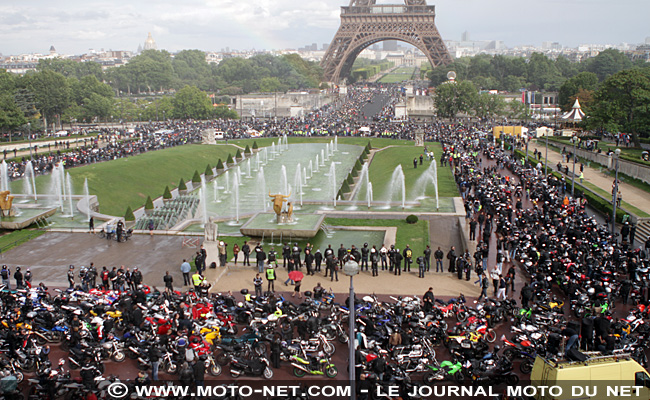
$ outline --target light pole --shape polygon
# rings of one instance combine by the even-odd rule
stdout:
[[[577,136],[573,136],[571,140],[573,143],[573,151],[572,155],[573,159],[572,176],[572,187],[571,194],[572,192],[572,197],[574,197],[575,175],[575,171],[576,153],[576,145],[578,140]]]
[[[350,258],[343,266],[343,270],[344,274],[350,277],[349,309],[349,376],[351,392],[350,400],[355,400],[356,396],[355,379],[356,376],[355,371],[355,364],[356,360],[355,353],[355,344],[356,340],[355,329],[355,307],[353,277],[359,273],[359,266],[357,262]]]
[[[616,222],[616,207],[618,192],[618,178],[619,158],[621,151],[620,149],[616,149],[614,153],[615,161],[616,161],[615,168],[615,178],[613,190],[612,211],[612,222],[611,231],[614,242],[616,240],[615,236],[616,230],[615,226]]]
[[[545,179],[548,180],[547,165],[548,167],[548,140],[549,130],[547,127],[546,132],[546,139],[545,158],[545,166],[544,170],[545,174]]]

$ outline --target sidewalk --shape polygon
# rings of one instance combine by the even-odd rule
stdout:
[[[648,201],[650,194],[642,190],[624,182],[619,182],[619,190],[622,196],[622,205],[624,209],[626,203],[650,215],[650,201]],[[605,174],[596,168],[584,165],[584,185],[589,183],[602,191],[596,190],[596,193],[611,200],[612,187],[614,178]],[[562,158],[560,153],[549,147],[548,154],[548,169],[557,172],[557,165]],[[544,164],[545,143],[542,139],[538,139],[535,146],[529,146],[529,155],[532,156],[535,148],[542,153],[541,163]],[[580,183],[578,177],[580,174],[579,167],[579,163],[576,163],[576,183]],[[572,172],[572,163],[561,162],[563,166],[569,165],[569,172]],[[570,176],[567,176],[567,188],[570,188],[571,182]],[[627,210],[633,212],[636,210]]]

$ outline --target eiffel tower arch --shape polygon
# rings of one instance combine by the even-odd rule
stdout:
[[[350,5],[346,7],[341,7],[341,24],[321,63],[324,70],[325,79],[330,82],[338,83],[349,76],[353,63],[361,51],[375,43],[387,40],[396,40],[409,43],[424,53],[434,67],[452,62],[451,57],[435,25],[435,6],[426,5],[426,0],[404,0],[404,4],[394,5],[376,5],[376,0],[350,0]]]

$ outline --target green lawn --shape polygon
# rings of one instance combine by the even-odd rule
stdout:
[[[381,77],[378,81],[380,83],[396,83],[404,81],[413,79],[414,73],[418,70],[417,67],[400,67]]]
[[[414,257],[422,255],[426,245],[429,244],[429,224],[427,220],[420,220],[414,224],[407,224],[405,220],[383,219],[355,219],[333,218],[326,218],[324,222],[331,226],[368,226],[393,227],[397,227],[396,242],[396,247],[403,250],[408,243],[413,250]]]
[[[413,168],[413,159],[418,158],[423,152],[423,148],[417,147],[401,147],[392,147],[376,152],[369,168],[370,179],[373,185],[374,200],[379,201],[387,199],[391,176],[395,168],[401,164],[404,174],[407,200],[414,200],[415,194],[420,190],[416,186],[417,179],[424,173],[431,163],[425,159],[423,165],[419,165],[418,159],[418,168]],[[443,167],[439,166],[439,161],[441,157],[442,151],[440,144],[436,143],[427,143],[427,146],[434,151],[438,165],[438,173],[439,197],[455,197],[459,195],[451,170],[447,167]],[[433,186],[429,185],[426,190],[426,195],[433,196],[434,192]],[[397,198],[393,197],[394,202]],[[364,194],[361,198],[365,198]]]
[[[100,207],[100,212],[111,215],[123,216],[128,205],[134,209],[143,206],[148,195],[154,198],[162,195],[166,185],[172,189],[177,187],[181,177],[187,181],[191,180],[195,170],[203,173],[208,163],[215,168],[219,157],[225,162],[229,153],[235,155],[237,149],[233,146],[216,146],[186,145],[167,149],[149,152],[141,155],[74,168],[67,170],[70,174],[73,181],[73,193],[82,195],[84,178],[88,178],[89,192],[98,196]],[[50,175],[37,177],[37,192],[42,193],[46,191],[50,181]],[[17,181],[17,192],[22,192],[22,181]]]
[[[24,229],[22,230],[14,231],[0,236],[0,251],[5,252],[24,243],[45,233],[45,230],[38,230]]]

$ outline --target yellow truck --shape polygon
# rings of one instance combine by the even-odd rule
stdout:
[[[632,399],[650,399],[650,376],[646,370],[628,354],[622,353],[604,356],[597,352],[588,352],[586,361],[561,361],[547,360],[537,355],[531,374],[531,383],[529,388],[523,388],[529,392],[521,393],[538,400]]]
[[[520,126],[494,126],[493,129],[493,134],[496,139],[499,139],[502,134],[509,136],[520,137],[524,134],[524,136],[528,134],[528,128]]]

